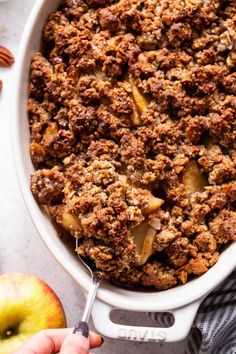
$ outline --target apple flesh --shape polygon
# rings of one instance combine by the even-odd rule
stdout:
[[[32,275],[20,273],[8,273],[0,275],[0,354],[9,354],[18,349],[31,337],[40,330],[50,328],[61,328],[66,327],[66,321],[64,311],[61,303],[54,291],[43,281]]]

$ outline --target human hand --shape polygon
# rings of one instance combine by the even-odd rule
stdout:
[[[90,349],[100,347],[103,343],[103,338],[95,333],[91,332],[89,333],[89,337],[88,339],[81,335],[76,334],[72,334],[72,329],[51,329],[45,330],[39,332],[35,335],[21,348],[13,353],[11,354],[49,354],[53,353],[66,354],[88,354]]]

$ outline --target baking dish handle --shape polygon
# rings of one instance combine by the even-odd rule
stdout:
[[[190,330],[199,307],[203,299],[200,299],[183,307],[168,311],[164,311],[171,313],[175,319],[174,323],[171,327],[165,328],[152,327],[130,326],[118,324],[111,321],[110,314],[115,308],[99,300],[96,300],[92,314],[94,325],[97,331],[101,334],[110,338],[111,338],[135,341],[152,342],[174,342],[182,340],[187,336]]]

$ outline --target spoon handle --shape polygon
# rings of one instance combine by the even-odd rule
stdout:
[[[79,321],[75,326],[73,332],[75,334],[80,334],[86,337],[87,335],[87,338],[89,333],[88,323],[91,313],[94,303],[98,290],[100,284],[100,280],[98,277],[94,276],[92,278],[92,282],[88,295],[84,312],[82,317],[82,321]]]

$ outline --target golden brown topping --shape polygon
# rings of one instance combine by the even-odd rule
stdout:
[[[184,283],[194,275],[200,275],[207,271],[217,260],[224,245],[234,240],[236,188],[235,115],[236,104],[235,45],[236,36],[235,15],[235,1],[169,0],[64,0],[59,9],[50,15],[43,30],[44,54],[34,53],[32,60],[30,78],[28,111],[31,137],[30,154],[37,170],[31,178],[31,188],[36,198],[50,209],[50,214],[62,233],[78,238],[80,243],[77,252],[93,260],[100,275],[107,280],[129,287],[142,285],[162,290]]]
[[[174,286],[177,284],[177,278],[174,269],[170,268],[169,266],[157,261],[152,263],[147,263],[144,267],[144,273],[142,277],[142,283],[143,285],[148,287],[149,286],[155,287],[159,290],[165,290]]]
[[[172,231],[171,231],[167,229],[165,231],[165,229],[158,233],[156,235],[154,247],[155,250],[159,252],[162,251],[167,248],[176,237],[174,230]],[[150,225],[150,222],[149,223]]]
[[[236,240],[236,235],[235,231],[236,225],[236,212],[227,210],[223,210],[209,223],[210,229],[215,238],[219,244],[226,243],[230,240]]]
[[[64,175],[55,168],[51,170],[40,170],[31,175],[31,187],[32,191],[39,202],[43,204],[50,205],[62,201],[63,196],[64,182]]]
[[[111,31],[112,32],[116,31],[119,29],[120,23],[119,18],[115,15],[108,9],[105,8],[100,11],[99,20],[101,27],[101,28],[106,30],[107,29]]]

